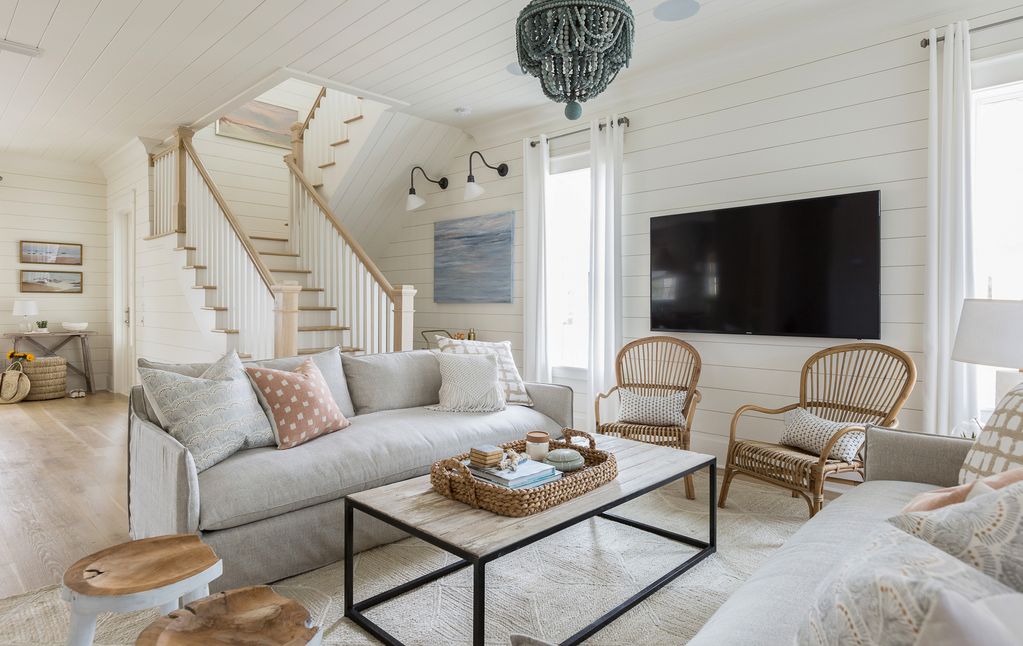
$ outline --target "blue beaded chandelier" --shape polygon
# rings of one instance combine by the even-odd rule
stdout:
[[[567,119],[578,119],[582,113],[581,103],[601,94],[631,60],[635,26],[632,10],[624,0],[533,0],[521,11],[517,24],[517,47],[519,63],[524,72],[540,79],[544,94],[553,101],[567,104],[565,111]]]

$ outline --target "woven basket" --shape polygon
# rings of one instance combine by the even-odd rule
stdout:
[[[67,362],[65,358],[57,356],[49,356],[45,357],[38,357],[33,361],[23,363],[24,371],[31,381],[31,388],[25,401],[41,401],[62,398],[66,396],[67,378]]]
[[[469,452],[437,462],[431,467],[431,483],[435,491],[444,496],[503,516],[520,517],[536,514],[593,490],[613,480],[617,475],[617,463],[613,454],[596,449],[596,443],[593,437],[586,433],[566,428],[563,432],[565,441],[551,440],[550,449],[570,448],[578,451],[584,457],[585,466],[577,471],[564,473],[561,479],[538,487],[513,490],[475,478],[462,462],[469,457]],[[502,448],[525,453],[526,440],[501,444]],[[571,437],[585,437],[589,442],[589,449],[570,443]]]

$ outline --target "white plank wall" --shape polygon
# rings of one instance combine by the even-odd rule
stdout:
[[[918,34],[871,44],[760,75],[673,97],[619,106],[632,121],[626,137],[622,238],[624,341],[649,335],[649,218],[658,215],[867,190],[880,189],[882,216],[882,341],[910,352],[922,374],[927,192],[927,51],[920,48]],[[526,129],[482,149],[491,163],[508,162],[512,172],[503,180],[483,170],[478,178],[488,189],[482,200],[462,202],[469,146],[446,168],[453,185],[445,193],[428,186],[426,207],[408,216],[382,260],[391,279],[418,285],[416,328],[477,329],[484,340],[512,340],[517,361],[522,347],[521,138],[537,133]],[[688,334],[679,336],[695,344],[705,360],[700,387],[705,397],[695,417],[695,448],[724,455],[731,414],[743,403],[779,406],[795,399],[801,364],[815,351],[841,340]],[[432,303],[432,224],[438,220],[509,210],[520,212],[515,254],[516,298],[512,305],[439,305]],[[998,51],[1023,34],[1023,26],[999,33],[983,32],[974,40],[977,52]],[[781,430],[780,421],[755,416],[740,429],[747,438],[777,439]],[[922,429],[922,386],[920,382],[901,416],[902,428]]]
[[[111,370],[110,287],[105,180],[98,168],[90,164],[76,164],[51,160],[38,160],[22,155],[0,155],[0,262],[0,332],[18,332],[22,318],[11,315],[14,300],[20,298],[36,300],[40,314],[31,320],[47,320],[51,331],[62,331],[60,323],[87,321],[97,334],[90,339],[96,389],[109,388]],[[20,270],[51,270],[83,272],[83,294],[20,294]],[[83,244],[83,266],[28,264],[20,263],[19,240],[74,243]],[[59,352],[81,368],[80,351],[77,344],[69,344]],[[84,387],[83,380],[69,371],[69,387]],[[0,349],[5,356],[11,345],[4,339]],[[22,345],[20,349],[38,353],[35,349]]]

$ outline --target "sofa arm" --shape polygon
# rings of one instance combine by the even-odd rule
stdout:
[[[526,383],[526,389],[529,396],[534,401],[534,409],[546,415],[565,428],[569,428],[573,426],[574,395],[572,389],[567,386],[554,384]]]
[[[188,450],[163,429],[133,413],[130,418],[128,480],[129,526],[131,536],[135,539],[171,534],[198,532],[199,516],[199,494],[197,473],[193,458]]]
[[[887,429],[868,426],[865,447],[865,480],[892,480],[924,483],[945,487],[957,485],[960,470],[968,452],[973,445],[973,440]]]

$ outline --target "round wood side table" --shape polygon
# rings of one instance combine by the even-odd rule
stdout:
[[[197,535],[188,534],[148,538],[117,545],[88,556],[73,564],[64,574],[61,595],[71,606],[71,623],[67,642],[68,646],[90,646],[95,634],[97,614],[107,612],[129,612],[156,607],[164,614],[177,610],[180,600],[187,604],[209,595],[209,583],[219,577],[223,570],[222,562],[210,547],[201,542]]]

